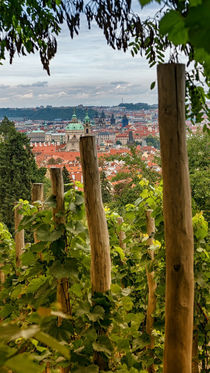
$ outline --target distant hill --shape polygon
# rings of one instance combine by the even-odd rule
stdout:
[[[61,120],[70,120],[72,116],[75,109],[78,119],[83,120],[85,116],[87,110],[88,109],[88,116],[92,119],[99,113],[92,108],[86,108],[79,106],[75,108],[74,107],[58,107],[46,106],[48,107],[26,108],[0,108],[0,119],[2,119],[6,116],[11,120],[40,120],[49,121],[58,119]],[[143,110],[141,109],[147,110],[157,108],[157,105],[149,105],[145,103],[135,103],[137,104],[129,103],[122,103],[117,106],[124,107],[128,110]]]
[[[158,108],[158,104],[150,105],[146,103],[134,103],[136,104],[130,103],[122,103],[117,106],[122,107],[123,107],[127,109],[128,110],[134,110],[132,111],[140,110],[144,110],[142,109],[147,110],[154,109]]]
[[[25,120],[44,120],[49,121],[58,119],[61,120],[70,120],[72,117],[74,111],[74,107],[53,107],[49,107],[25,108],[0,108],[0,119],[4,118],[6,115],[10,120],[14,119]],[[83,120],[85,116],[86,112],[86,108],[76,107],[76,114],[79,120]],[[93,108],[88,108],[88,115],[92,120],[98,112],[92,109]]]

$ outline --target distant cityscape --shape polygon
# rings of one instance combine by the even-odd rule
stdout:
[[[79,144],[79,140],[82,135],[93,134],[96,136],[98,155],[100,157],[114,156],[118,154],[125,154],[130,151],[130,146],[135,145],[142,155],[142,159],[146,162],[147,166],[159,172],[161,171],[155,161],[155,157],[159,151],[158,114],[158,110],[157,105],[149,105],[144,103],[130,104],[126,104],[110,107],[103,106],[99,107],[94,106],[88,107],[81,105],[74,107],[63,107],[55,108],[51,106],[25,109],[9,109],[11,108],[0,109],[0,118],[7,117],[15,122],[15,126],[18,131],[26,134],[30,140],[32,149],[39,167],[66,167],[73,180],[83,182],[80,161]],[[108,178],[110,179],[118,173],[123,171],[124,166],[122,161],[114,160],[110,161],[106,161],[103,165],[103,170]],[[192,125],[190,121],[186,121],[186,125],[192,132],[196,131],[196,127]],[[37,117],[42,119],[33,119]]]

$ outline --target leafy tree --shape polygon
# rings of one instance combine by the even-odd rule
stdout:
[[[157,172],[151,170],[147,165],[142,159],[142,154],[137,150],[135,146],[132,146],[129,153],[125,155],[117,155],[105,158],[108,160],[112,160],[116,159],[120,160],[124,162],[124,166],[127,168],[127,172],[119,172],[112,178],[112,182],[117,181],[119,182],[115,184],[113,191],[113,197],[109,205],[113,209],[117,211],[118,213],[123,214],[125,210],[127,204],[134,203],[138,199],[139,195],[142,191],[142,186],[140,182],[141,177],[146,178],[152,184],[158,180],[159,176]]]
[[[198,133],[189,137],[187,142],[188,146],[188,150],[189,166],[192,195],[193,200],[195,203],[193,206],[196,212],[202,210],[206,218],[210,217],[209,216],[210,205],[209,204],[210,199],[209,188],[209,179],[210,175],[209,162],[209,140],[210,136],[206,133],[199,133]]]
[[[30,200],[31,188],[31,184],[34,182],[42,182],[45,174],[45,168],[38,169],[36,165],[34,157],[31,151],[30,144],[28,138],[15,130],[14,123],[5,118],[0,125],[0,134],[1,138],[0,149],[0,220],[5,223],[10,230],[13,230],[13,209],[14,205],[20,198]]]
[[[154,136],[150,135],[145,138],[145,139],[148,146],[152,146],[156,148],[156,149],[160,149],[160,142],[158,138]]]
[[[102,199],[103,203],[107,203],[111,201],[111,185],[107,178],[105,173],[103,169],[100,174],[101,190],[102,195]]]
[[[72,188],[73,186],[69,184],[73,183],[73,180],[72,180],[70,175],[66,167],[65,168],[65,164],[62,171],[63,176],[64,186],[64,190],[65,192]]]
[[[6,227],[3,223],[0,223],[0,288],[1,286],[1,282],[5,282],[2,280],[5,280],[5,275],[6,275],[11,272],[10,271],[15,269],[15,252],[14,241],[10,233]]]

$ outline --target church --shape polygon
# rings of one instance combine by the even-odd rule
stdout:
[[[79,141],[81,136],[89,134],[91,131],[91,126],[89,117],[87,112],[84,120],[84,124],[77,119],[76,113],[74,113],[71,120],[65,129],[65,140],[66,144],[65,149],[67,151],[74,151],[78,152],[79,150]]]

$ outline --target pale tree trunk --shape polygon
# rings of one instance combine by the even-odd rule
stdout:
[[[185,67],[181,64],[167,64],[158,66],[158,87],[159,109],[159,122],[162,168],[163,182],[163,196],[164,224],[166,247],[166,302],[165,331],[164,373],[192,373],[192,345],[193,323],[193,302],[194,294],[193,271],[193,237],[191,207],[191,200],[185,130]]]
[[[111,264],[110,253],[109,238],[107,224],[101,196],[101,190],[97,156],[95,136],[91,135],[80,137],[80,151],[84,185],[85,205],[90,238],[91,252],[91,273],[92,291],[103,293],[110,290],[111,280]]]
[[[110,290],[111,282],[111,267],[110,250],[108,230],[105,214],[102,201],[100,180],[96,147],[95,136],[91,135],[88,135],[80,138],[80,150],[84,187],[84,191],[86,212],[89,231],[91,251],[91,277],[92,291],[93,295],[95,292],[104,293]],[[100,370],[108,370],[108,362],[101,353],[95,351],[93,359],[96,364],[98,365]],[[102,328],[97,333],[101,335],[107,332]]]
[[[154,277],[155,273],[148,268],[146,270],[148,286],[148,303],[147,310],[146,327],[146,331],[147,333],[150,337],[150,343],[147,348],[150,350],[152,358],[153,357],[154,341],[155,343],[154,337],[152,334],[154,322],[154,318],[153,315],[155,311],[156,305],[156,297],[155,293],[157,285],[155,280]],[[154,260],[154,251],[149,249],[151,248],[150,247],[153,243],[153,239],[155,232],[155,221],[153,217],[152,216],[152,210],[147,210],[146,212],[147,228],[147,233],[149,237],[147,241],[148,249],[148,253],[150,257],[151,261],[151,265]],[[147,368],[148,372],[151,373],[155,373],[155,368],[153,363],[152,365]]]
[[[16,206],[14,211],[15,229],[15,241],[16,259],[16,268],[19,268],[21,264],[21,255],[25,246],[24,237],[24,230],[18,231],[18,228],[21,221],[23,217],[19,212],[21,207],[20,206]]]
[[[54,221],[57,225],[65,223],[65,219],[64,212],[65,214],[64,201],[64,187],[63,180],[62,169],[58,168],[51,168],[50,171],[52,186],[52,193],[56,198],[56,206],[53,210],[53,217]],[[63,278],[58,280],[57,289],[57,302],[59,305],[61,311],[66,314],[71,315],[71,311],[69,293],[68,291],[69,287],[68,278]],[[65,368],[60,368],[60,373],[66,373],[70,372],[70,366]],[[58,316],[58,326],[61,326],[62,322],[62,318]]]

